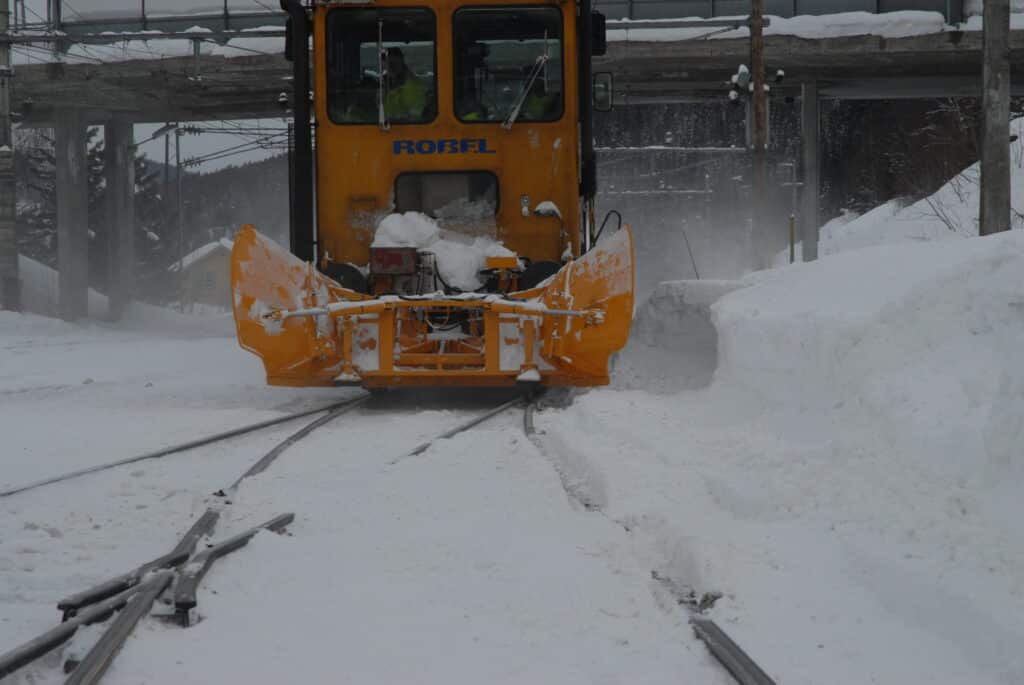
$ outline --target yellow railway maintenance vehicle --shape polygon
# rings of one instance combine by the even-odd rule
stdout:
[[[234,310],[240,344],[263,359],[269,384],[298,386],[361,385],[368,388],[410,386],[606,385],[609,357],[625,345],[632,316],[634,275],[632,238],[628,227],[602,238],[594,233],[595,160],[592,129],[593,111],[611,106],[610,75],[592,73],[591,58],[604,50],[604,17],[590,9],[590,0],[379,0],[375,2],[315,2],[307,8],[297,0],[281,0],[289,16],[288,58],[293,61],[295,134],[291,178],[291,253],[247,226],[240,231],[231,254]],[[453,283],[452,269],[463,270],[461,283]]]

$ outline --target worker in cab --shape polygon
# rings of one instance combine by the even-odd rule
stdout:
[[[456,107],[457,116],[464,122],[494,121],[495,117],[494,113],[495,108],[484,103],[482,98],[479,99],[468,96],[459,102]]]
[[[384,103],[385,114],[389,120],[411,122],[422,121],[428,104],[427,88],[406,64],[403,53],[400,48],[388,48],[387,53],[387,93]]]
[[[555,88],[552,92],[548,92],[542,79],[538,78],[534,82],[524,102],[521,113],[521,119],[528,121],[549,121],[556,117],[560,108],[560,92]]]

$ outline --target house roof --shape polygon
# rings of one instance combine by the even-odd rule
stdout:
[[[180,262],[183,269],[188,269],[196,263],[210,255],[222,250],[230,252],[233,246],[233,241],[226,238],[221,239],[204,245],[194,250],[182,258]],[[179,262],[176,261],[168,267],[168,271],[175,272],[179,269]]]

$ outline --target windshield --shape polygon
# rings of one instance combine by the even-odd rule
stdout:
[[[455,61],[455,108],[458,118],[465,122],[555,121],[561,117],[563,111],[562,62],[562,16],[556,7],[534,8],[467,8],[456,11],[454,21]]]
[[[435,59],[435,16],[428,9],[342,9],[333,10],[328,16],[328,113],[332,121],[341,124],[425,123],[433,120],[436,114]]]

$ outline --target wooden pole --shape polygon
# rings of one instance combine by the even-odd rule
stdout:
[[[752,0],[750,20],[750,51],[752,94],[753,134],[752,163],[753,209],[756,217],[764,211],[766,183],[766,158],[767,112],[765,86],[765,70],[763,28],[764,22],[764,0]]]

